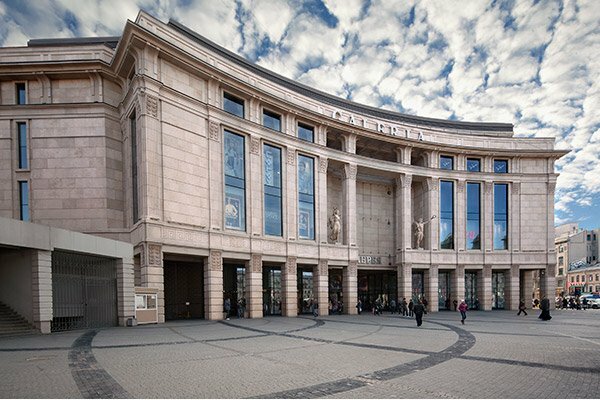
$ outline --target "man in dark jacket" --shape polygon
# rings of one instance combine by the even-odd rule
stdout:
[[[414,312],[417,324],[420,327],[422,324],[422,318],[424,313],[426,314],[427,312],[421,300],[419,300],[413,307],[413,312]]]
[[[545,295],[540,303],[540,307],[542,311],[539,317],[537,317],[543,320],[543,321],[547,321],[551,319],[550,312],[550,304],[549,299],[547,299]]]

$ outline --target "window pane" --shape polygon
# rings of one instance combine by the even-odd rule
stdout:
[[[26,104],[26,94],[25,83],[18,83],[16,84],[17,98],[17,104],[20,105]]]
[[[312,127],[302,124],[298,124],[298,138],[299,138],[306,141],[313,142],[314,142],[314,130]]]
[[[481,248],[480,239],[480,183],[467,183],[467,250],[479,249]]]
[[[471,172],[480,172],[480,159],[468,158],[467,161],[467,170]]]
[[[452,170],[453,168],[453,157],[449,156],[440,156],[440,167],[441,169]]]
[[[508,249],[508,240],[507,236],[508,228],[508,184],[494,184],[494,249],[505,250],[503,249]]]
[[[454,249],[453,238],[453,213],[454,209],[453,204],[453,182],[449,181],[441,181],[440,184],[440,249]]]
[[[298,229],[299,238],[304,239],[314,239],[314,204],[300,201],[299,204]]]
[[[264,222],[265,226],[265,234],[268,235],[278,236],[282,236],[282,214],[281,197],[279,197],[268,195],[264,195],[264,204],[265,210],[264,214],[265,220]]]
[[[227,112],[237,116],[244,119],[244,102],[243,100],[232,95],[224,92],[223,99],[223,109]]]
[[[298,183],[299,193],[310,195],[314,195],[314,183],[313,174],[314,170],[313,166],[314,160],[311,158],[299,155],[298,158]]]
[[[245,160],[244,137],[225,130],[224,135],[224,164],[225,186],[225,202],[224,206],[225,224],[226,228],[241,230],[246,230],[245,219]]]
[[[266,235],[282,236],[282,212],[281,189],[281,149],[268,145],[263,145],[264,169],[264,229]]]
[[[268,128],[278,131],[281,131],[281,119],[280,115],[277,114],[266,110],[263,110],[263,125]]]
[[[29,200],[28,181],[19,181],[20,203],[20,219],[24,221],[30,221],[29,204]]]
[[[494,172],[497,173],[508,173],[508,160],[494,160]]]
[[[242,136],[225,131],[224,140],[224,147],[225,151],[224,164],[225,175],[240,179],[244,179],[244,139]]]
[[[28,168],[27,147],[27,127],[26,123],[17,123],[18,130],[19,160],[19,168],[24,169]]]
[[[245,190],[238,188],[225,185],[225,224],[227,228],[239,230],[245,230]]]
[[[277,188],[281,188],[281,149],[268,145],[264,145],[264,153],[263,151],[264,159],[264,185]]]
[[[298,214],[298,237],[304,239],[314,239],[315,235],[314,228],[314,159],[300,155],[298,157],[298,179],[299,205]]]

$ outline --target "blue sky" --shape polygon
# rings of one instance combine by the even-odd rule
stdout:
[[[556,148],[573,150],[556,164],[558,179],[555,203],[557,224],[574,221],[584,228],[600,227],[600,20],[600,1],[518,0],[467,1],[315,0],[58,0],[38,1],[0,0],[0,46],[22,46],[31,38],[120,35],[127,19],[134,20],[140,8],[165,21],[171,17],[221,45],[269,69],[324,91],[362,103],[422,116],[460,120],[514,123],[516,136],[556,138]]]

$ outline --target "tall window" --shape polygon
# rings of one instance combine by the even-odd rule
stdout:
[[[466,163],[467,171],[472,172],[480,172],[481,170],[480,163],[481,163],[480,159],[476,158],[467,158]]]
[[[310,126],[300,123],[298,125],[298,138],[310,142],[314,142],[314,128]]]
[[[131,147],[131,160],[132,194],[132,214],[133,224],[139,220],[138,197],[138,175],[137,148],[137,138],[136,115],[134,111],[130,117],[130,125]]]
[[[19,169],[28,169],[27,143],[27,124],[24,122],[17,123],[18,139],[18,165]]]
[[[508,184],[494,184],[494,250],[503,250],[508,249]]]
[[[281,149],[270,145],[265,144],[263,148],[264,184],[264,230],[266,235],[282,236],[282,196],[281,173]]]
[[[451,170],[453,170],[453,157],[449,156],[440,156],[440,169]]]
[[[20,220],[26,221],[30,221],[29,197],[28,181],[19,181],[19,187],[20,209]]]
[[[263,110],[263,125],[268,128],[278,131],[281,131],[281,117],[280,115],[273,112],[267,110]]]
[[[228,93],[224,92],[223,95],[223,109],[227,112],[237,116],[244,119],[244,100],[237,97]]]
[[[26,94],[26,87],[25,83],[16,83],[16,104],[21,105],[25,104],[27,103]]]
[[[481,249],[480,234],[480,183],[467,183],[467,225],[466,240],[467,250]]]
[[[440,249],[454,249],[453,230],[453,215],[454,211],[453,196],[453,187],[454,183],[451,181],[440,181]]]
[[[508,173],[508,160],[494,160],[494,172],[497,173]]]
[[[224,167],[225,189],[225,205],[224,203],[225,224],[226,228],[244,231],[246,229],[245,220],[245,154],[244,137],[225,130],[224,135]]]
[[[299,155],[298,160],[298,237],[302,239],[309,239],[314,240],[315,236],[314,221],[314,159],[303,155]]]

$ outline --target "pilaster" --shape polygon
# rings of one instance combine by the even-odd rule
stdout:
[[[460,304],[460,301],[465,298],[465,265],[460,264],[456,266],[456,268],[451,274],[451,306],[453,310],[454,299]]]
[[[134,280],[134,270],[133,257],[129,257],[116,260],[117,276],[118,317],[119,326],[125,326],[127,319],[135,316],[135,303]]]
[[[344,164],[344,171],[343,193],[344,203],[344,219],[342,224],[342,228],[344,240],[344,244],[351,246],[356,246],[356,237],[357,233],[356,222],[356,188],[357,164]]]
[[[511,237],[509,237],[509,247],[511,251],[519,251],[521,247],[520,231],[521,225],[520,217],[521,193],[521,182],[513,182],[511,187],[509,215],[509,230],[511,233]],[[554,241],[554,227],[553,223],[554,215],[552,211],[552,230],[553,234],[552,241]],[[552,199],[554,199],[554,195],[552,195]]]
[[[165,318],[164,279],[163,262],[162,245],[154,243],[143,242],[141,246],[140,258],[141,272],[141,283],[143,287],[155,288],[158,289],[158,302],[157,306],[158,310],[158,322],[160,323],[164,322]]]
[[[331,211],[327,209],[327,179],[328,159],[324,157],[320,157],[318,161],[319,165],[318,170],[318,200],[317,204],[318,220],[318,240],[320,244],[328,244],[328,228],[327,223],[329,215],[328,215]]]
[[[491,265],[485,264],[483,269],[479,271],[478,276],[478,297],[481,310],[488,311],[492,309],[492,269]]]
[[[466,202],[466,184],[465,180],[458,180],[457,183],[456,204],[454,216],[456,222],[454,235],[455,239],[455,244],[458,251],[464,251],[466,248],[466,209],[467,211]]]
[[[263,179],[261,160],[261,145],[260,140],[256,137],[249,137],[250,147],[250,156],[249,169],[246,181],[246,189],[250,206],[247,210],[246,220],[251,221],[251,225],[248,230],[254,238],[262,236],[263,230],[263,212],[262,197]]]
[[[247,312],[249,318],[259,318],[263,317],[263,311],[262,304],[263,300],[262,291],[263,287],[262,276],[262,254],[252,254],[249,262],[247,262],[246,269],[246,288]]]
[[[486,181],[483,186],[484,188],[484,194],[481,214],[483,219],[482,224],[482,250],[484,249],[486,253],[492,251],[493,247],[493,182]]]
[[[412,297],[412,264],[408,263],[402,263],[397,266],[397,275],[398,283],[397,281],[398,293],[398,300],[401,301],[404,297],[408,303]]]
[[[425,295],[428,302],[427,311],[433,312],[437,312],[439,310],[438,297],[438,287],[439,283],[438,270],[438,265],[431,265],[428,270],[426,270],[424,275],[425,281]]]
[[[355,154],[356,152],[356,148],[357,134],[348,133],[341,136],[343,141],[343,150],[347,152]]]
[[[343,290],[344,312],[346,314],[357,314],[357,310],[355,306],[357,302],[358,298],[357,293],[357,261],[349,261],[348,265],[343,271]]]
[[[313,270],[313,281],[315,297],[319,308],[319,315],[327,315],[328,305],[328,261],[325,259],[320,259],[317,266]]]
[[[519,306],[520,298],[520,276],[519,265],[512,264],[510,269],[505,274],[505,280],[506,286],[505,290],[506,296],[506,300],[505,304],[507,309],[513,311],[517,311]],[[526,307],[530,308],[531,305],[526,303]]]
[[[287,257],[285,265],[282,271],[281,283],[282,285],[282,315],[288,317],[297,317],[297,257]],[[321,307],[320,303],[318,307]]]
[[[425,229],[428,233],[424,241],[430,250],[437,251],[439,248],[439,226],[440,222],[439,215],[439,188],[440,182],[438,178],[427,178],[426,182],[428,203],[428,209],[427,218],[424,218],[425,221],[432,221],[427,224]],[[433,215],[437,216],[435,220],[430,220]]]
[[[541,297],[545,296],[550,302],[550,308],[555,310],[555,298],[556,278],[554,274],[556,269],[556,264],[547,264],[546,269],[540,271],[540,285]]]
[[[161,220],[163,216],[163,189],[162,185],[163,179],[162,175],[163,171],[162,160],[162,138],[160,102],[158,96],[158,90],[154,90],[147,87],[140,89],[139,99],[141,112],[141,118],[138,119],[140,126],[138,130],[139,135],[138,146],[141,146],[141,150],[142,160],[138,163],[140,188],[140,217]]]
[[[412,211],[412,175],[405,174],[396,180],[397,196],[397,201],[396,205],[397,209],[397,230],[400,234],[400,244],[397,249],[404,250],[412,249],[412,226],[413,222]]]
[[[210,227],[211,231],[223,231],[223,178],[222,139],[221,127],[218,122],[209,120],[208,124],[209,138],[208,142],[209,174],[209,188],[210,194],[209,198],[210,210]]]
[[[53,302],[52,279],[51,252],[42,250],[31,250],[32,280],[32,293],[33,323],[34,327],[42,333],[51,333],[51,324],[53,317]]]
[[[210,250],[209,255],[204,272],[204,285],[205,307],[205,319],[210,320],[222,320],[224,316],[223,308],[224,304],[223,293],[223,265],[222,252],[219,250]]]
[[[296,159],[296,149],[288,147],[286,150],[287,161],[285,170],[285,178],[283,183],[284,189],[287,194],[285,198],[284,204],[287,203],[287,216],[286,220],[287,230],[287,236],[288,240],[295,240],[298,236],[297,220],[298,220],[297,214],[298,200],[297,174]]]

